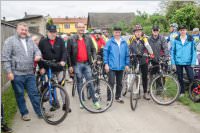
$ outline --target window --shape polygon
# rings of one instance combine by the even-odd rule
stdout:
[[[65,24],[65,29],[70,29],[70,24]]]
[[[78,23],[75,23],[75,28],[78,28]]]
[[[39,26],[33,26],[29,27],[29,30],[32,32],[39,32]]]

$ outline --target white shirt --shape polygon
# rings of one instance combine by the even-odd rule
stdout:
[[[120,40],[116,40],[115,38],[115,40],[119,47],[120,49],[121,37]]]
[[[28,54],[26,42],[26,39],[20,39],[22,43],[26,53],[27,56]]]
[[[180,37],[182,44],[183,46],[187,38],[187,36],[183,37],[185,38]]]

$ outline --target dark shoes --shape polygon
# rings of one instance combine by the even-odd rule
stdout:
[[[12,133],[14,131],[12,129],[7,126],[7,124],[3,124],[2,122],[1,127],[1,131],[5,133]]]

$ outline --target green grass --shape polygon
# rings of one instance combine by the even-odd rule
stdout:
[[[188,106],[190,110],[199,114],[200,114],[200,103],[194,103],[191,99],[190,101],[189,95],[187,92],[184,97],[179,97],[178,101],[182,103],[184,105]]]
[[[17,105],[15,97],[14,92],[11,86],[3,92],[2,97],[2,102],[4,106],[4,112],[5,122],[10,126],[11,126],[15,115],[17,111]]]
[[[189,97],[189,95],[187,91],[186,90],[186,95],[185,93],[184,97],[179,97],[178,100],[179,102],[186,106],[192,111],[197,113],[200,114],[200,103],[196,103],[192,101]],[[174,88],[177,88],[175,82],[172,82],[174,81],[168,79],[167,81],[166,79],[165,86],[167,88],[168,88],[166,93],[165,91],[165,95],[167,95],[169,97],[174,97],[176,93],[176,89]]]

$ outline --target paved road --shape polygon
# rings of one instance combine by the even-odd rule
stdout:
[[[200,133],[200,115],[190,112],[187,107],[183,106],[179,103],[175,103],[169,106],[160,106],[156,104],[152,101],[146,101],[142,99],[139,102],[139,106],[135,112],[131,111],[129,104],[129,96],[124,98],[126,104],[121,104],[114,102],[112,107],[108,111],[101,114],[92,114],[84,110],[79,109],[79,104],[78,97],[72,98],[71,96],[71,103],[72,113],[68,115],[64,122],[56,126],[48,125],[43,119],[38,119],[34,113],[29,100],[27,102],[31,117],[31,121],[27,122],[22,121],[20,118],[19,111],[15,117],[13,128],[15,133]],[[70,93],[71,95],[71,87],[69,87]]]

